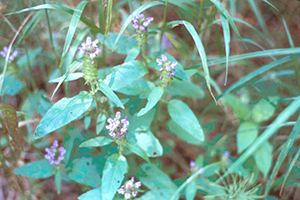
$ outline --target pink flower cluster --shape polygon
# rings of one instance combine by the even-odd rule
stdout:
[[[18,51],[14,51],[9,57],[9,63],[11,63],[15,58],[18,54]],[[2,57],[6,57],[6,56],[8,52],[8,48],[6,45],[3,49],[3,51],[0,51],[0,55],[2,55]]]
[[[84,53],[88,53],[90,58],[90,59],[94,59],[101,51],[102,50],[98,48],[97,45],[99,43],[98,39],[97,39],[93,41],[92,42],[91,37],[87,37],[86,42],[81,44],[82,46],[78,48],[80,51]]]
[[[141,186],[141,182],[140,181],[136,182],[134,182],[134,177],[131,178],[131,179],[126,182],[125,183],[118,191],[118,193],[124,195],[125,199],[131,199],[131,197],[136,197],[138,193],[137,189]]]
[[[117,140],[122,141],[124,138],[125,140],[125,134],[128,133],[127,127],[129,124],[128,120],[127,122],[127,117],[126,115],[124,119],[120,119],[121,117],[121,113],[119,112],[117,112],[115,117],[114,119],[110,118],[106,121],[110,124],[105,127],[110,131],[109,134],[110,136],[114,138],[115,142]]]
[[[56,139],[53,143],[53,144],[50,148],[46,148],[45,151],[48,153],[45,156],[46,159],[49,160],[50,164],[55,165],[59,165],[62,160],[64,159],[64,156],[63,156],[66,152],[66,151],[64,147],[60,147],[58,148],[59,144],[58,146],[58,142]]]
[[[133,26],[136,30],[136,33],[138,33],[138,30],[145,32],[146,32],[146,29],[151,22],[152,22],[154,18],[152,17],[147,17],[146,19],[144,14],[138,14],[133,20]]]

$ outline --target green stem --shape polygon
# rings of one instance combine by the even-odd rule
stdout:
[[[161,51],[162,41],[163,35],[165,30],[166,18],[168,4],[168,0],[166,0],[165,5],[164,14],[163,19],[162,32],[161,30],[160,40],[159,45],[160,43],[159,51]]]

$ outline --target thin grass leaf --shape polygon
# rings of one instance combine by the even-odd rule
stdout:
[[[245,47],[247,48],[244,42],[243,41],[241,36],[234,22],[234,21],[229,13],[219,0],[210,0],[217,8],[219,10],[220,14],[224,16],[227,19],[235,33],[237,34],[239,38],[242,42]]]
[[[108,2],[107,11],[106,24],[105,35],[106,35],[108,34],[111,27],[112,18],[112,14],[113,0],[109,0]]]
[[[83,1],[79,3],[75,10],[70,23],[69,28],[67,33],[63,50],[60,63],[59,66],[59,68],[61,68],[63,64],[70,46],[78,25],[80,18],[85,7],[88,2],[89,1]]]
[[[294,126],[286,142],[285,142],[283,147],[277,160],[270,176],[266,185],[266,188],[264,194],[266,197],[268,194],[274,179],[276,176],[279,170],[279,169],[287,155],[288,155],[289,151],[293,145],[296,139],[299,134],[300,130],[300,115],[299,115],[295,125]]]
[[[75,11],[69,8],[67,8],[63,6],[52,4],[43,4],[36,6],[20,10],[21,11],[12,12],[4,15],[13,15],[22,13],[32,11],[42,10],[47,9],[58,10],[66,12],[69,14],[73,15],[73,14]],[[104,30],[103,30],[99,28],[91,21],[85,17],[83,16],[81,16],[80,19],[81,21],[89,27],[90,27],[93,32],[99,33],[104,33]]]
[[[222,26],[224,37],[225,48],[226,58],[226,72],[224,85],[228,84],[227,83],[228,71],[228,66],[230,50],[230,30],[228,21],[227,21],[223,15],[220,15],[221,20],[222,22]]]
[[[283,190],[284,186],[290,173],[294,166],[300,155],[300,148],[299,148],[292,161],[289,165],[289,167],[286,173],[285,174],[284,180],[282,186],[281,185],[280,195],[281,197]]]
[[[256,140],[236,161],[231,165],[221,178],[219,178],[217,182],[218,182],[224,178],[232,172],[239,166],[243,164],[247,159],[255,153],[255,151],[271,137],[274,135],[281,126],[281,124],[287,121],[300,107],[300,96],[298,96],[298,98],[292,102],[289,106],[282,111],[278,116]]]
[[[183,24],[186,28],[192,37],[195,43],[200,56],[202,62],[203,68],[205,75],[206,83],[210,93],[214,100],[216,101],[211,89],[210,79],[210,75],[209,70],[207,63],[207,58],[204,47],[201,40],[196,31],[194,27],[191,23],[181,20],[183,21],[174,21],[167,23],[166,27],[170,26],[173,28],[179,24]]]
[[[255,1],[253,0],[248,0],[248,1],[250,5],[250,7],[251,7],[258,22],[258,23],[263,31],[265,35],[269,35],[265,21]]]
[[[164,3],[157,1],[152,1],[150,2],[149,2],[143,5],[131,13],[124,23],[115,42],[113,46],[114,46],[113,49],[115,49],[115,46],[123,33],[128,25],[130,24],[134,17],[142,12],[147,9],[158,5],[164,5]]]
[[[231,92],[244,85],[249,81],[259,75],[267,71],[283,64],[291,61],[293,59],[289,56],[283,58],[269,63],[263,66],[243,77],[234,83],[223,92],[223,94],[216,98],[219,99],[223,96],[225,96]]]
[[[268,1],[267,0],[263,0],[263,2],[267,3],[269,5],[277,11],[279,12],[279,9],[272,4]]]

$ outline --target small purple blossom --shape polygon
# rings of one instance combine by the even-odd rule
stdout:
[[[203,168],[196,165],[195,161],[191,160],[193,161],[190,161],[190,170],[193,174],[194,173],[198,171],[200,171],[199,174],[203,174],[204,172]]]
[[[172,62],[167,60],[167,56],[164,54],[162,54],[162,59],[156,59],[156,61],[161,68],[160,67],[159,72],[161,72],[160,80],[163,80],[163,86],[169,86],[172,79],[173,79],[172,76],[175,76],[175,73],[174,73],[176,69],[175,66],[179,63],[175,62]]]
[[[142,186],[140,181],[136,182],[134,182],[134,177],[131,178],[131,179],[126,182],[125,183],[118,191],[119,194],[124,195],[125,199],[131,199],[131,197],[136,197],[138,193],[137,189]]]
[[[105,127],[110,131],[109,134],[110,136],[114,138],[114,140],[123,141],[121,140],[125,139],[125,134],[128,133],[127,127],[129,124],[128,120],[126,115],[124,119],[121,119],[121,113],[119,112],[117,112],[115,117],[114,119],[110,118],[106,121],[110,124]]]
[[[230,156],[230,152],[229,151],[225,151],[222,158],[223,162],[225,162],[225,164],[227,167],[230,163],[231,162],[229,158]]]
[[[66,152],[65,148],[64,147],[60,147],[58,148],[59,144],[58,146],[58,142],[56,139],[53,143],[53,144],[50,148],[46,148],[45,151],[48,153],[45,156],[45,158],[49,160],[50,164],[55,165],[59,165],[60,163],[64,158],[64,156],[63,156]]]
[[[101,52],[101,49],[99,48],[97,48],[97,44],[99,43],[98,39],[97,39],[93,41],[92,42],[91,37],[87,37],[86,42],[81,44],[82,46],[78,48],[81,52],[86,53],[89,55],[90,59],[94,60],[93,59]]]
[[[145,32],[146,32],[146,29],[153,20],[154,19],[153,17],[149,17],[145,18],[144,14],[139,14],[132,20],[134,29],[136,29],[136,33],[140,32],[139,31],[139,30]]]
[[[15,58],[18,54],[18,51],[16,51],[12,52],[12,53],[9,57],[9,63],[11,63]],[[0,51],[0,55],[2,55],[2,57],[6,57],[6,56],[8,52],[8,48],[6,45],[3,49],[3,51]]]

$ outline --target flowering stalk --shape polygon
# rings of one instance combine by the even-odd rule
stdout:
[[[138,188],[141,186],[141,182],[140,181],[136,182],[134,182],[134,177],[131,178],[131,179],[126,182],[125,183],[118,191],[118,193],[124,195],[125,199],[128,200],[126,199],[131,199],[137,196],[138,192]]]
[[[168,87],[171,83],[172,79],[173,81],[173,76],[175,76],[175,67],[177,64],[177,62],[172,62],[171,64],[171,61],[167,61],[167,58],[165,54],[162,54],[162,59],[157,59],[156,61],[161,68],[159,70],[161,73],[160,79],[163,87]]]
[[[118,145],[119,145],[120,149],[120,154],[122,154],[123,148],[123,144],[124,144],[126,139],[126,135],[128,132],[127,127],[129,124],[128,120],[126,115],[124,119],[120,119],[121,117],[121,113],[119,112],[117,112],[115,117],[114,119],[110,118],[106,121],[110,124],[105,127],[109,130],[109,134]]]
[[[59,147],[58,149],[58,142],[59,141],[55,140],[50,148],[46,148],[45,151],[48,153],[45,156],[46,159],[50,161],[48,162],[53,165],[58,166],[63,159],[64,159],[64,155],[66,152],[65,148],[63,147]]]
[[[84,53],[84,77],[86,81],[86,83],[90,83],[92,87],[92,91],[95,92],[94,89],[94,87],[97,81],[97,70],[96,63],[95,59],[101,51],[101,49],[97,48],[98,41],[98,39],[97,39],[93,41],[92,42],[91,37],[87,37],[86,42],[81,44],[83,46],[79,47],[79,50]]]
[[[133,27],[137,30],[135,31],[136,35],[136,39],[137,43],[141,46],[146,43],[147,43],[147,36],[148,38],[147,28],[152,21],[153,21],[153,17],[147,17],[146,19],[144,14],[138,14],[133,20]]]
[[[9,63],[11,63],[15,58],[18,54],[18,51],[16,51],[12,52],[12,53],[9,57]],[[8,48],[6,45],[3,49],[3,51],[0,51],[0,55],[5,58],[8,52]]]
[[[199,171],[199,174],[203,174],[204,172],[203,168],[199,166],[198,167],[194,161],[190,161],[190,170],[193,174],[194,173],[198,171]]]

